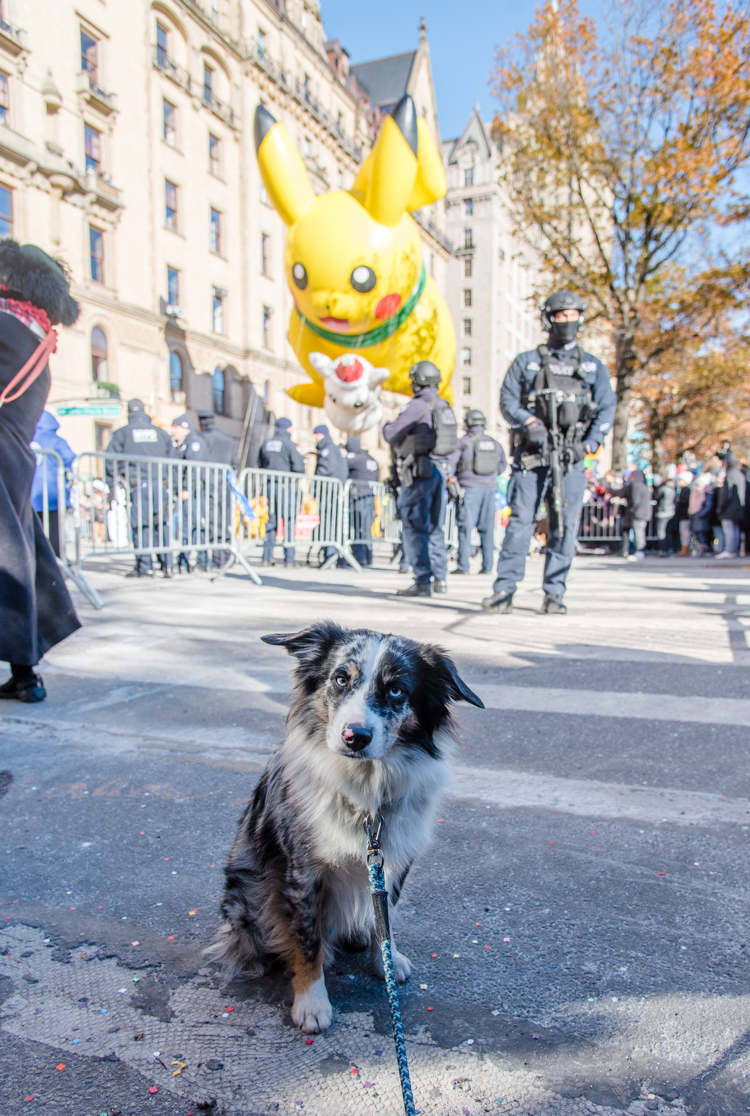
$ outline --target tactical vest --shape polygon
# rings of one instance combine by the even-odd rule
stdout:
[[[576,426],[587,425],[593,416],[592,399],[590,388],[585,378],[580,371],[582,352],[580,346],[576,346],[574,351],[575,363],[571,364],[553,357],[548,347],[543,344],[537,347],[540,355],[540,368],[536,378],[534,393],[534,413],[546,426],[550,427],[550,417],[547,398],[539,393],[552,388],[557,394],[557,424],[563,432],[573,431]]]
[[[455,450],[458,441],[457,422],[453,409],[439,397],[427,402],[424,414],[432,413],[433,429],[421,434],[411,434],[404,438],[398,447],[399,455],[405,457],[412,454],[416,457],[432,454],[439,457],[446,457]]]
[[[456,474],[470,471],[479,476],[485,476],[497,474],[498,468],[498,459],[497,444],[485,432],[480,432],[471,436],[468,442],[462,450],[462,456],[456,468]]]

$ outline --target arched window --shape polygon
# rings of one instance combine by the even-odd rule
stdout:
[[[224,373],[220,368],[216,367],[213,373],[212,378],[213,397],[214,411],[218,414],[225,414],[225,378]]]
[[[183,391],[183,364],[180,354],[173,349],[170,353],[169,362],[170,391],[173,397],[179,392]]]
[[[91,345],[92,377],[95,382],[103,381],[107,381],[108,377],[108,354],[107,339],[104,332],[99,326],[93,328],[91,335]]]

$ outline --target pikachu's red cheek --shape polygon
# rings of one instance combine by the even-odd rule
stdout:
[[[381,298],[375,309],[375,317],[379,320],[383,321],[388,319],[398,311],[401,303],[401,295],[397,293],[391,293]]]

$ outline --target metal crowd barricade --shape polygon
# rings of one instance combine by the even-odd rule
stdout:
[[[352,554],[345,528],[345,520],[348,510],[345,487],[339,479],[251,468],[247,468],[240,474],[239,485],[257,517],[249,521],[243,516],[240,537],[241,552],[246,553],[248,549],[265,549],[267,530],[274,530],[274,545],[286,548],[307,547],[334,548],[336,553],[325,561],[324,569],[340,557],[359,572],[361,567]]]
[[[69,578],[92,605],[98,609],[103,608],[103,601],[80,569],[80,542],[76,524],[76,512],[74,500],[74,488],[70,487],[73,508],[67,509],[65,465],[60,455],[54,450],[36,448],[37,464],[41,465],[45,457],[54,461],[56,480],[53,493],[56,498],[56,508],[50,508],[50,489],[48,473],[48,462],[44,462],[42,473],[42,508],[40,516],[44,533],[55,550],[55,540],[59,551],[57,559],[65,577]],[[56,512],[57,524],[57,540],[51,528],[54,521],[51,517],[51,512]]]
[[[348,546],[359,545],[371,546],[377,543],[393,546],[401,546],[401,524],[397,514],[395,497],[388,485],[383,482],[349,480],[344,487],[344,539],[348,541]],[[372,495],[372,503],[368,508],[362,507],[362,500],[368,493]],[[371,514],[372,519],[368,529]]]
[[[196,551],[207,564],[209,555],[219,554],[227,559],[215,572],[223,574],[239,563],[256,584],[262,584],[261,579],[242,554],[239,544],[239,521],[235,498],[228,481],[229,467],[219,464],[186,462],[179,459],[130,456],[99,452],[89,452],[79,455],[74,464],[74,506],[76,511],[77,571],[83,558],[122,555],[158,557]]]
[[[578,527],[577,542],[615,543],[622,544],[624,531],[630,530],[622,527],[622,505],[593,500],[583,505]],[[646,532],[646,542],[657,542],[655,518],[651,517]]]

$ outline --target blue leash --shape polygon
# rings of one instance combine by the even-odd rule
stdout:
[[[398,1064],[403,1099],[406,1116],[417,1116],[412,1093],[403,1026],[392,960],[388,904],[388,893],[385,887],[381,841],[383,817],[379,814],[377,828],[373,833],[371,817],[367,817],[363,824],[368,837],[367,870],[373,901],[376,924],[376,932],[381,950]]]

